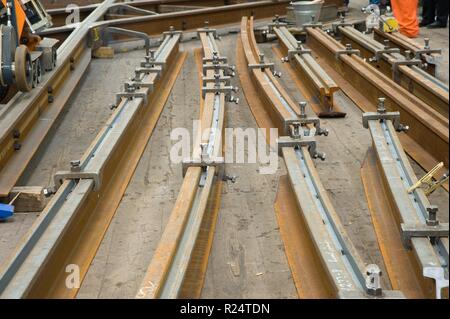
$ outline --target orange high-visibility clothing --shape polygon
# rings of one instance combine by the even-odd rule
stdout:
[[[418,0],[391,0],[391,4],[394,16],[398,20],[400,28],[400,33],[401,33],[411,38],[416,38],[419,34],[419,24],[417,14]]]
[[[18,29],[17,32],[20,38],[26,21],[26,15],[19,0],[15,0],[14,3],[15,3],[16,13],[17,25]],[[5,8],[6,6],[6,0],[2,0],[2,3]]]

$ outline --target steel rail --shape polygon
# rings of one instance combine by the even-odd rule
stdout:
[[[337,81],[342,89],[355,103],[363,111],[376,111],[375,101],[380,97],[386,97],[386,106],[388,110],[400,111],[403,121],[409,125],[410,129],[407,134],[401,134],[400,139],[406,152],[423,167],[427,170],[431,170],[438,162],[443,162],[448,168],[448,146],[449,140],[448,119],[428,105],[397,84],[377,70],[370,66],[360,57],[356,54],[349,53],[344,46],[319,28],[307,27],[307,41],[309,46],[319,57],[323,62],[331,76]],[[357,92],[360,88],[364,88],[364,93]]]
[[[426,54],[420,53],[424,48],[424,46],[421,46],[413,40],[405,36],[398,32],[391,33],[387,33],[377,28],[374,28],[374,39],[383,44],[385,40],[389,40],[390,45],[396,48],[400,49],[401,53],[405,54],[406,51],[410,51],[415,56],[420,55],[423,63],[427,66],[426,70],[430,75],[435,76],[436,72],[436,62],[440,59],[441,55],[436,53]]]
[[[419,227],[426,227],[426,220],[430,218],[428,211],[431,205],[422,188],[417,188],[412,193],[407,192],[418,180],[402,147],[392,121],[384,118],[384,113],[374,116],[366,113],[363,117],[363,123],[370,131],[373,141],[373,154],[377,173],[375,179],[379,178],[383,181],[377,191],[386,194],[386,201],[390,205],[384,210],[372,204],[379,200],[374,193],[373,187],[377,181],[372,181],[370,175],[364,172],[371,163],[365,163],[363,170],[363,180],[366,185],[366,195],[369,201],[372,214],[376,223],[383,223],[387,229],[392,228],[396,231],[397,236],[384,233],[388,231],[376,227],[379,240],[385,259],[393,261],[387,265],[389,275],[393,280],[395,288],[402,290],[410,297],[441,297],[443,289],[448,288],[448,265],[449,243],[448,237],[429,238],[425,236],[406,239],[402,235],[401,225],[415,225]],[[388,217],[377,217],[376,214],[393,216],[391,224],[384,222]],[[407,256],[406,249],[412,249],[413,255]],[[417,279],[411,281],[410,275],[416,275]],[[438,227],[431,227],[431,232]],[[409,270],[409,274],[402,273]],[[410,289],[416,284],[415,289]],[[416,295],[422,292],[422,296]],[[377,209],[382,211],[373,212]],[[403,259],[399,255],[404,255]],[[403,245],[410,248],[404,248]]]
[[[207,211],[208,203],[218,198],[214,194],[215,184],[221,184],[222,167],[206,162],[212,163],[223,158],[222,150],[223,144],[221,136],[224,128],[226,94],[222,91],[225,83],[217,83],[203,80],[203,87],[208,89],[202,101],[200,121],[194,149],[192,164],[182,169],[186,171],[180,192],[167,225],[142,282],[136,296],[139,299],[147,299],[160,298],[164,299],[187,298],[199,298],[207,265],[211,243],[205,245],[200,237],[202,223],[208,214],[215,214]],[[220,56],[219,50],[214,38],[215,30],[209,29],[198,30],[202,44],[204,60],[203,72],[205,76],[203,79],[226,76],[226,69],[213,70],[204,67],[224,65],[223,59],[214,64],[213,59]],[[198,263],[196,256],[200,256],[203,261],[196,265],[192,266],[193,263]],[[214,222],[207,231],[214,234]]]
[[[353,48],[359,49],[363,57],[372,65],[406,89],[420,99],[432,107],[447,118],[449,114],[449,90],[448,86],[420,68],[418,65],[401,65],[402,62],[407,62],[406,58],[399,53],[386,53],[378,54],[385,50],[385,44],[382,44],[364,35],[353,27],[347,26],[345,27],[339,27],[339,34],[342,36],[341,41],[344,45],[351,44]]]
[[[309,298],[370,298],[370,288],[366,282],[366,276],[361,258],[347,236],[343,227],[320,180],[311,157],[311,149],[307,146],[300,145],[290,146],[278,145],[281,149],[280,155],[284,158],[288,173],[290,193],[285,199],[292,201],[294,205],[287,208],[278,216],[280,228],[287,252],[288,259],[300,297]],[[273,96],[271,91],[280,86],[277,79],[265,70],[249,68],[257,57],[259,52],[253,32],[253,20],[244,16],[241,26],[241,38],[237,48],[239,61],[238,70],[241,76],[241,82],[248,102],[259,125],[272,125],[269,127],[280,127],[279,122],[292,123],[292,114],[296,113],[296,106],[284,90]],[[381,297],[402,297],[401,293],[386,290]],[[312,127],[308,125],[303,128],[313,134]],[[306,139],[306,135],[293,138],[299,140]],[[292,211],[291,216],[286,216],[286,211]],[[298,260],[299,256],[306,256],[303,260]],[[266,81],[271,81],[272,85],[267,85]],[[298,225],[292,225],[289,221],[293,221]],[[254,96],[253,92],[258,92],[258,96]],[[295,232],[290,229],[298,227]],[[287,138],[281,136],[280,141]],[[296,118],[300,122],[302,118]],[[281,131],[286,134],[286,130]],[[307,257],[304,252],[308,252]]]
[[[204,26],[205,21],[209,21],[210,26],[219,26],[239,23],[242,16],[253,14],[257,19],[269,18],[275,14],[282,15],[286,14],[286,8],[289,0],[281,0],[276,2],[270,1],[262,1],[245,3],[192,10],[180,12],[165,13],[154,16],[148,16],[125,18],[99,22],[95,25],[100,29],[108,26],[119,27],[141,32],[151,35],[157,35],[167,30],[170,26],[174,26],[177,30],[188,31],[193,31]],[[41,33],[42,36],[47,36],[57,38],[61,40],[65,39],[70,33],[74,26],[66,26],[62,27],[52,28]]]
[[[306,88],[310,91],[312,96],[317,96],[320,101],[321,111],[317,112],[319,117],[330,117],[345,116],[334,103],[334,93],[340,90],[340,88],[321,67],[314,58],[309,50],[304,47],[300,41],[299,43],[286,27],[282,26],[276,27],[276,26],[272,28],[279,41],[280,47],[285,57],[282,61],[289,62],[299,74],[302,83],[306,84]]]
[[[181,35],[175,32],[165,35],[164,40],[155,55],[158,63],[153,72],[141,74],[140,79],[135,78],[134,90],[129,89],[119,95],[115,111],[80,160],[71,163],[71,171],[55,173],[55,184],[60,186],[52,199],[9,257],[0,268],[0,298],[71,298],[76,296],[81,282],[73,286],[67,285],[67,267],[71,265],[78,266],[80,281],[84,278],[124,193],[150,137],[183,62],[184,55],[179,55],[178,46]]]
[[[115,0],[107,0],[102,3],[84,22],[77,27],[58,49],[58,62],[54,70],[43,75],[41,84],[30,92],[26,93],[19,92],[5,105],[0,106],[0,197],[7,197],[24,171],[58,117],[84,73],[91,60],[91,50],[88,45],[87,38],[92,23],[98,20]]]

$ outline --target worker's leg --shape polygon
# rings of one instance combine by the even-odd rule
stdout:
[[[391,0],[392,9],[395,17],[398,21],[400,26],[400,32],[405,35],[412,38],[417,37],[419,33],[419,25],[417,15],[418,0]]]
[[[445,27],[447,26],[447,22],[449,13],[449,4],[448,0],[438,0],[437,7],[436,21],[442,26]]]
[[[429,25],[435,21],[436,11],[436,4],[437,0],[423,0],[422,3],[423,3],[422,20],[420,24],[421,28],[423,26]]]

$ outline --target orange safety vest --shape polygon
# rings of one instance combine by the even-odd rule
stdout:
[[[419,34],[419,24],[417,14],[418,0],[391,0],[391,4],[394,16],[398,20],[400,28],[400,33],[411,38],[416,38]]]

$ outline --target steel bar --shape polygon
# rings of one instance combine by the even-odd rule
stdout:
[[[448,167],[448,144],[449,140],[448,129],[448,119],[444,116],[381,73],[367,64],[363,59],[356,54],[342,54],[337,59],[336,52],[345,52],[345,47],[319,28],[307,28],[308,38],[308,44],[321,59],[329,65],[329,69],[336,81],[339,77],[340,86],[347,95],[354,101],[356,105],[364,111],[376,111],[375,101],[381,97],[386,98],[386,110],[400,111],[403,120],[411,128],[407,134],[403,134],[400,138],[407,153],[428,171],[441,161]],[[357,88],[364,88],[364,93],[357,92]]]
[[[372,65],[406,89],[443,115],[448,117],[449,111],[449,93],[448,86],[434,77],[425,72],[418,65],[400,65],[396,66],[397,62],[409,61],[404,56],[399,53],[383,53],[377,58],[378,52],[384,52],[386,44],[382,44],[364,35],[359,31],[352,27],[339,27],[339,32],[342,37],[341,41],[344,45],[350,44],[355,48],[360,50],[363,57]],[[390,48],[388,43],[387,47]]]
[[[183,60],[178,53],[179,33],[172,33],[167,35],[156,53],[156,57],[165,61],[161,71],[162,77],[155,73],[143,74],[140,83],[149,82],[154,83],[154,90],[144,87],[140,88],[137,82],[134,94],[119,99],[116,109],[106,124],[80,160],[71,163],[71,172],[55,174],[57,183],[61,180],[62,184],[53,198],[10,256],[0,268],[0,298],[70,298],[76,296],[79,286],[66,285],[66,267],[73,265],[79,268],[80,280],[82,281],[99,246],[146,146],[167,99]]]
[[[206,246],[206,250],[211,249],[206,245],[197,245],[201,229],[202,222],[207,216],[207,203],[213,199],[214,184],[220,184],[221,173],[217,167],[211,165],[201,166],[205,156],[211,160],[222,157],[222,141],[221,136],[224,126],[226,93],[219,92],[220,88],[215,83],[207,82],[206,86],[217,91],[207,92],[204,96],[201,118],[192,159],[199,160],[198,164],[187,168],[181,189],[167,225],[135,298],[142,299],[156,298],[171,299],[185,297],[198,297],[199,291],[190,291],[185,286],[190,281],[202,282],[209,253],[202,253],[205,262],[200,264],[201,270],[195,269],[200,275],[197,277],[187,272],[195,259],[194,257],[197,253],[198,246]],[[212,77],[216,74],[221,77],[225,76],[225,70],[206,69],[205,65],[213,65],[213,58],[221,53],[220,52],[214,38],[215,31],[211,29],[199,30],[199,35],[202,43],[204,59],[208,61],[203,67],[206,77]],[[214,226],[208,232],[214,232]],[[223,87],[223,83],[218,84]],[[187,279],[190,274],[191,278]]]
[[[373,149],[382,183],[383,192],[387,195],[387,200],[390,205],[389,209],[380,214],[393,214],[396,225],[386,225],[387,228],[393,227],[401,230],[401,224],[410,225],[410,224],[426,226],[429,215],[428,211],[431,205],[423,190],[419,187],[409,194],[408,189],[417,182],[417,178],[403,149],[391,120],[384,120],[382,114],[379,119],[368,120],[368,125],[373,141]],[[414,272],[418,277],[419,286],[423,292],[423,296],[440,298],[443,289],[448,289],[448,237],[441,237],[435,238],[425,237],[412,237],[408,244],[401,235],[391,240],[397,240],[397,244],[389,245],[387,241],[383,246],[385,259],[399,258],[395,254],[401,254],[396,248],[400,242],[406,251],[409,244],[418,267]],[[387,268],[390,275],[396,282],[396,288],[411,293],[407,288],[412,282],[407,282],[399,273],[405,271],[402,263],[390,263]],[[367,189],[366,194],[369,200],[373,202],[373,189]],[[382,230],[377,231],[381,243],[388,238],[380,238]],[[369,179],[365,181],[369,186],[374,183]],[[406,267],[415,268],[415,264]]]
[[[299,73],[303,83],[306,83],[307,88],[316,96],[319,98],[322,110],[318,115],[321,117],[330,117],[345,116],[334,103],[334,94],[341,89],[338,86],[320,66],[311,54],[310,50],[307,49],[299,42],[295,38],[286,27],[282,26],[278,27],[274,27],[273,30],[277,37],[282,51],[285,57],[285,61],[290,63]]]
[[[307,291],[303,296],[300,292],[300,297],[343,298],[364,298],[377,297],[402,297],[401,293],[386,290],[382,295],[379,291],[372,291],[366,282],[366,276],[361,259],[349,240],[343,227],[322,185],[312,160],[309,148],[304,146],[283,147],[280,154],[284,159],[288,173],[290,192],[294,197],[289,196],[284,198],[293,204],[277,216],[287,252],[288,259],[299,292]],[[256,72],[263,73],[268,71],[254,70],[248,70],[242,60],[238,65],[239,72],[247,75],[241,75],[241,80],[248,102],[259,125],[263,123],[278,127],[280,121],[290,123],[297,107],[284,91],[270,98],[273,87],[278,87],[277,79],[273,77],[256,76]],[[237,48],[239,56],[248,64],[252,64],[257,57],[258,51],[253,32],[253,20],[244,17],[241,26],[241,41]],[[304,250],[309,252],[307,260],[297,260],[298,256],[294,251],[302,255]],[[288,225],[287,220],[295,220],[304,227]],[[289,232],[291,227],[297,227],[297,231]],[[295,216],[285,216],[287,210]],[[302,289],[303,284],[313,289]],[[282,203],[278,200],[276,205],[287,205]],[[254,96],[252,92],[258,92],[258,97]],[[301,136],[297,141],[302,140],[306,136]],[[302,236],[303,241],[295,241]],[[273,85],[266,84],[269,80]],[[286,134],[286,130],[281,131]]]

